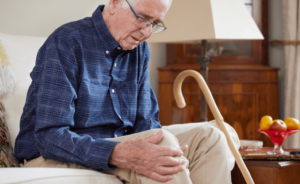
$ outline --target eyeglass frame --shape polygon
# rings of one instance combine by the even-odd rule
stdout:
[[[167,29],[164,24],[165,23],[161,22],[163,25],[163,26],[156,24],[145,18],[138,15],[137,14],[132,7],[128,1],[128,0],[125,1],[128,3],[128,4],[130,8],[134,15],[135,15],[136,19],[134,22],[135,25],[137,26],[135,23],[135,21],[139,18],[141,18],[145,20],[150,23],[150,25],[145,27],[145,28],[150,26],[151,25],[153,26],[151,27],[157,26],[165,28],[161,31],[157,33],[156,34],[160,33]],[[152,32],[152,27],[151,30]]]

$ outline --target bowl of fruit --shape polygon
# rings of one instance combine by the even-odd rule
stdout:
[[[288,118],[283,121],[279,119],[273,120],[271,116],[263,116],[260,122],[260,128],[258,131],[268,136],[271,140],[274,145],[274,147],[273,151],[270,151],[266,153],[269,155],[289,155],[289,152],[285,152],[282,148],[282,145],[287,138],[293,134],[299,132],[300,126],[300,121],[294,118]]]

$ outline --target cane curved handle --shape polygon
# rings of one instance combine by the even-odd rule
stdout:
[[[206,83],[204,79],[197,71],[193,70],[185,70],[178,75],[175,80],[173,90],[176,102],[177,102],[178,107],[183,108],[186,104],[182,94],[181,86],[185,78],[189,76],[194,77],[197,81],[203,93],[215,119],[221,131],[225,134],[227,141],[229,147],[236,161],[247,184],[254,184],[254,182],[246,166],[245,165],[243,160],[237,149],[236,149],[230,136],[225,126],[223,118],[218,108]]]

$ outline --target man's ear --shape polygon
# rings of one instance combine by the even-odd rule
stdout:
[[[122,7],[122,2],[124,1],[120,0],[110,0],[109,4],[109,8],[108,9],[110,14],[115,14],[116,11]]]

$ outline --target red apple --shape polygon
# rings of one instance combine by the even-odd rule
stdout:
[[[272,126],[271,124],[269,131],[270,130],[285,131],[287,130],[287,126],[286,125],[282,120],[276,119],[277,120],[273,120]]]

